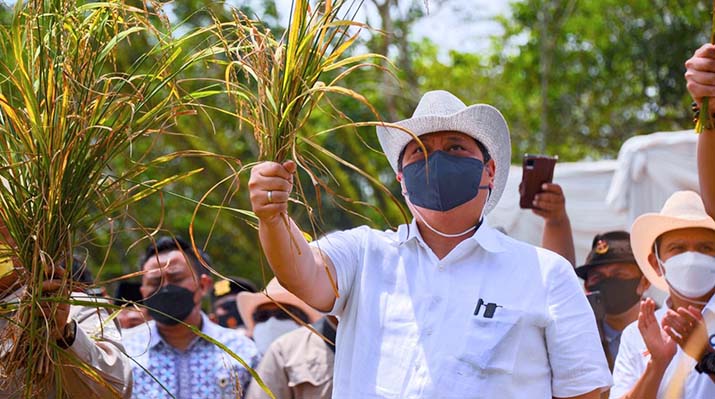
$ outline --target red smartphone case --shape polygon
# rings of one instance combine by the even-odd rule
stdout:
[[[541,191],[541,186],[545,183],[550,183],[553,179],[554,168],[557,161],[557,157],[541,155],[525,155],[523,161],[522,181],[519,187],[520,195],[520,208],[525,209],[530,209],[534,207],[533,204],[534,196]]]

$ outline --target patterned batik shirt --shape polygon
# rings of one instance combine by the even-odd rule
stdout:
[[[214,398],[218,399],[242,397],[251,377],[248,371],[225,351],[214,344],[197,336],[185,351],[181,351],[166,343],[159,334],[154,320],[147,323],[124,331],[124,343],[127,355],[132,359],[134,385],[132,398],[149,399],[161,399],[165,398],[188,399]],[[252,340],[235,330],[224,328],[212,322],[202,313],[202,333],[223,344],[253,368],[259,363],[258,351]]]

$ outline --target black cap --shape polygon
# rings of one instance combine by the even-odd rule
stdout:
[[[630,245],[630,234],[625,231],[614,231],[595,235],[592,244],[592,248],[584,264],[575,269],[577,275],[581,278],[585,280],[590,269],[596,266],[608,264],[623,263],[637,264]]]

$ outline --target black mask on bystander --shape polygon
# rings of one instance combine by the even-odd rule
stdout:
[[[147,306],[149,313],[153,319],[162,324],[167,325],[175,325],[187,318],[192,311],[195,305],[194,300],[194,292],[183,287],[170,284],[162,287],[144,300],[144,304]]]
[[[640,282],[641,277],[632,279],[625,279],[611,278],[603,279],[592,285],[586,288],[592,292],[599,291],[605,308],[606,314],[612,314],[614,315],[623,313],[629,309],[641,299],[641,295],[637,293],[637,288]]]

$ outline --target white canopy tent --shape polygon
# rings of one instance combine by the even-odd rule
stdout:
[[[616,160],[564,163],[557,164],[554,175],[554,181],[562,186],[566,199],[566,206],[573,230],[576,252],[577,264],[581,264],[589,251],[593,237],[598,233],[619,229],[629,231],[632,221],[642,213],[659,211],[665,201],[673,192],[686,189],[698,191],[696,160],[697,135],[690,131],[655,133],[631,138],[624,143]],[[488,216],[491,226],[502,227],[510,236],[540,246],[544,221],[529,210],[520,209],[518,187],[521,180],[521,166],[512,166],[504,193],[496,208]]]

